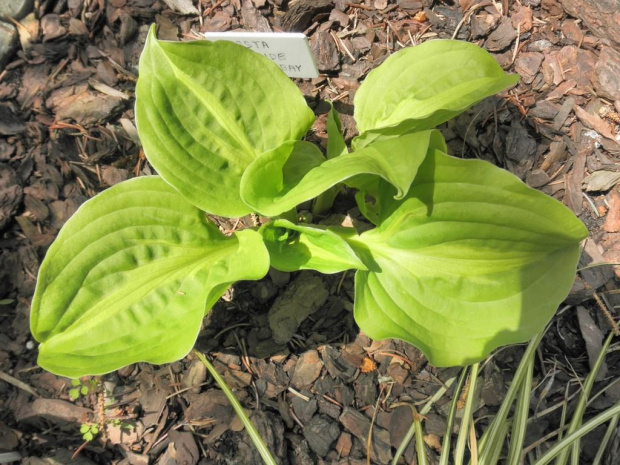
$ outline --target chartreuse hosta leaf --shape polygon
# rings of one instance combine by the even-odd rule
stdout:
[[[187,354],[195,342],[203,316],[230,284],[238,280],[262,278],[268,270],[269,258],[259,233],[252,230],[245,230],[227,238],[196,208],[158,177],[146,177],[124,182],[105,191],[83,205],[65,225],[49,250],[40,270],[31,312],[31,331],[40,343],[39,364],[51,372],[70,377],[106,373],[134,362],[143,361],[159,364],[176,360]]]
[[[394,195],[401,199],[408,191],[417,169],[426,155],[429,147],[437,144],[443,139],[438,131],[431,130],[405,135],[397,139],[380,140],[358,151],[326,160],[316,145],[303,141],[286,143],[274,150],[264,153],[246,169],[241,182],[241,195],[244,201],[256,211],[266,216],[276,216],[305,201],[313,198],[340,182],[362,174],[377,176],[389,182],[395,189]]]
[[[263,237],[270,256],[271,266],[281,271],[295,271],[305,269],[310,269],[325,273],[336,273],[351,269],[367,270],[366,267],[345,240],[340,236],[344,234],[344,228],[338,228],[341,235],[335,233],[331,228],[323,229],[317,226],[295,224],[283,219],[277,219],[263,226],[260,231]]]
[[[355,318],[361,329],[374,339],[397,338],[410,342],[423,350],[432,364],[441,366],[470,364],[481,359],[498,346],[527,340],[543,328],[571,287],[579,254],[579,241],[587,235],[587,230],[572,213],[557,201],[524,185],[514,176],[485,162],[452,158],[436,150],[431,150],[419,169],[408,196],[378,228],[347,239],[369,270],[356,274]]]
[[[266,58],[239,45],[225,41],[164,42],[156,40],[154,26],[150,31],[140,62],[140,77],[137,84],[136,118],[138,131],[147,157],[163,178],[180,192],[193,204],[203,210],[217,215],[233,217],[250,213],[251,209],[239,198],[239,185],[243,172],[261,153],[275,149],[285,142],[300,140],[314,121],[314,116],[297,87],[277,66]]]
[[[384,63],[369,74],[355,95],[355,117],[360,135],[354,142],[356,149],[367,144],[379,135],[395,135],[432,128],[452,118],[484,98],[493,95],[518,81],[518,76],[506,74],[490,54],[474,44],[451,40],[434,40],[409,48],[403,49],[389,57]]]

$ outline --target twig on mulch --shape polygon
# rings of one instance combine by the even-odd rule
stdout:
[[[219,0],[212,6],[206,10],[204,12],[202,16],[204,17],[208,17],[212,12],[224,2],[224,0]]]
[[[12,376],[0,371],[0,379],[12,385],[29,393],[35,397],[39,398],[40,396],[32,387],[25,383],[17,379]]]

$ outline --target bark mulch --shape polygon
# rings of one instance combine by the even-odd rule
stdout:
[[[13,458],[24,464],[258,464],[262,462],[232,409],[198,361],[190,356],[167,366],[133,365],[98,379],[82,379],[78,386],[36,367],[36,345],[29,334],[29,307],[42,257],[64,223],[88,197],[132,176],[153,174],[141,151],[133,119],[138,60],[150,23],[158,24],[160,38],[188,40],[200,32],[245,29],[257,31],[303,31],[309,36],[322,76],[297,82],[318,117],[312,136],[324,142],[327,99],[337,102],[347,139],[355,135],[351,104],[362,79],[395,50],[435,38],[455,38],[475,42],[490,51],[506,70],[522,75],[517,87],[481,103],[442,128],[453,155],[482,158],[509,170],[529,184],[564,202],[587,225],[591,233],[584,245],[581,265],[620,261],[620,11],[618,1],[556,0],[445,0],[288,1],[278,0],[14,0],[0,12],[20,19],[0,21],[0,202],[0,462]],[[422,404],[459,370],[432,368],[416,348],[396,340],[373,341],[359,331],[352,318],[352,275],[321,276],[312,272],[284,273],[273,271],[262,282],[237,284],[207,316],[196,347],[208,354],[249,413],[268,445],[282,464],[367,464],[368,437],[371,430],[370,463],[388,464],[412,421],[411,410],[395,403]],[[538,440],[558,429],[563,401],[577,392],[620,304],[617,288],[620,266],[599,266],[580,271],[570,295],[552,323],[540,350],[526,444],[535,454],[547,446]],[[485,365],[475,413],[480,428],[496,413],[524,347],[499,349]],[[593,414],[620,400],[620,366],[616,342],[594,390],[608,389],[591,404]],[[427,452],[435,464],[446,422],[450,391],[424,419]],[[591,461],[603,433],[599,429],[583,440],[582,464]],[[100,433],[89,443],[83,440],[79,427],[99,425]],[[416,463],[412,443],[400,463]],[[223,229],[236,227],[221,219]]]

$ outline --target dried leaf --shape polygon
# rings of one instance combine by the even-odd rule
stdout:
[[[423,437],[424,441],[429,447],[433,448],[436,452],[441,453],[441,441],[439,437],[437,435],[433,434],[428,434]]]
[[[367,373],[375,371],[377,367],[376,363],[371,359],[371,358],[367,357],[363,360],[361,367],[360,365],[360,371],[363,373]]]

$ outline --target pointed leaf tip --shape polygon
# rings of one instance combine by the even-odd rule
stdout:
[[[51,372],[72,378],[106,373],[135,362],[146,361],[157,364],[174,361],[186,355],[194,344],[204,314],[233,282],[243,279],[259,279],[267,273],[270,258],[257,231],[246,230],[227,238],[196,208],[158,177],[142,177],[118,184],[86,202],[64,226],[42,263],[31,311],[31,331],[40,343],[39,364]]]

